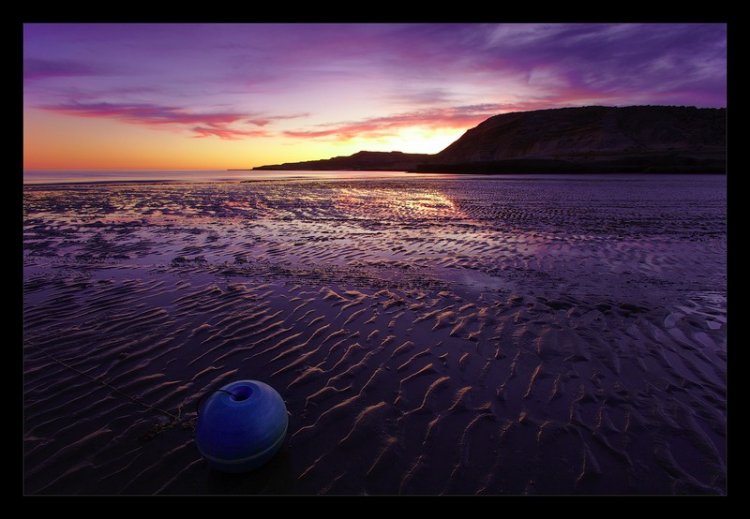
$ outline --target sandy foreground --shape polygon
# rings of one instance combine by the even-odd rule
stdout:
[[[377,494],[724,493],[726,489],[726,179],[720,176],[560,177],[552,178],[305,180],[238,183],[36,185],[24,189],[24,484],[26,493],[284,493]],[[209,390],[243,377],[265,381],[282,393],[290,413],[289,435],[281,452],[269,465],[250,475],[230,476],[209,470],[192,440],[198,399]]]

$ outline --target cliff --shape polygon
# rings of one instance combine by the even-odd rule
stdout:
[[[616,107],[590,106],[509,113],[493,116],[466,132],[456,141],[436,155],[375,152],[363,151],[347,157],[258,167],[253,169],[268,170],[377,170],[470,173],[556,173],[660,172],[669,173],[726,173],[726,109],[664,106],[646,106]]]
[[[607,172],[723,172],[725,168],[726,146],[726,109],[702,109],[690,107],[651,106],[613,107],[591,106],[503,114],[492,117],[466,132],[462,137],[419,167],[420,171],[488,172],[554,171]]]

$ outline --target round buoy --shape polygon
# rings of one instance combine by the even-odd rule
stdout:
[[[200,409],[196,429],[196,442],[199,450],[211,467],[224,472],[240,473],[256,469],[271,459],[283,443],[287,431],[288,417],[285,404],[278,392],[265,383],[254,380],[241,380],[226,385],[211,395]]]

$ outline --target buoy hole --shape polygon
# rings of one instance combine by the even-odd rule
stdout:
[[[233,393],[231,398],[235,401],[243,401],[249,398],[252,393],[252,388],[248,386],[241,386],[233,389]]]

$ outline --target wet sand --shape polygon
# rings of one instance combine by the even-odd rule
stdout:
[[[247,183],[33,185],[24,189],[24,491],[34,494],[202,493],[373,494],[621,494],[724,493],[726,489],[726,177],[717,176],[637,176],[485,178],[260,181]],[[210,470],[192,442],[197,400],[207,391],[240,378],[261,379],[279,390],[290,412],[289,435],[278,457],[255,474],[229,476]]]

